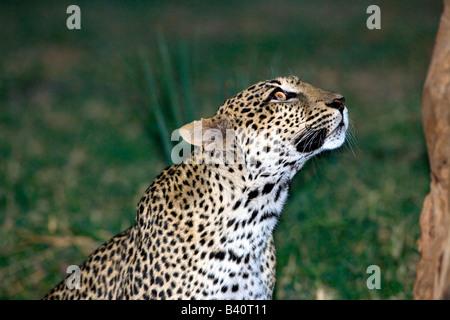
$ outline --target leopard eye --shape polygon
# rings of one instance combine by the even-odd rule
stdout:
[[[286,97],[285,93],[284,93],[280,91],[279,91],[275,93],[274,96],[278,101],[286,101]]]

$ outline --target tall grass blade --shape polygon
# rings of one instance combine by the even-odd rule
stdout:
[[[169,143],[171,136],[169,130],[167,126],[167,122],[160,104],[158,100],[158,89],[155,82],[152,71],[149,61],[148,54],[144,51],[142,51],[140,56],[143,69],[146,87],[146,91],[148,98],[147,102],[148,104],[148,108],[152,111],[155,118],[158,129],[159,135],[160,133],[161,144],[163,147],[164,155],[167,162],[171,162],[171,144]]]
[[[173,69],[168,48],[163,34],[159,32],[157,35],[157,41],[162,61],[164,83],[165,85],[167,95],[169,102],[171,115],[174,121],[177,128],[182,127],[183,123],[180,110],[180,105],[178,93]]]
[[[195,118],[195,104],[193,94],[193,88],[192,84],[193,82],[192,75],[191,66],[189,62],[189,56],[187,48],[185,42],[180,42],[178,49],[178,55],[180,66],[179,65],[180,82],[180,86],[182,93],[184,104],[185,109],[183,114],[184,116],[183,123],[192,122]]]

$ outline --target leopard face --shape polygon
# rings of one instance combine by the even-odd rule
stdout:
[[[315,87],[295,77],[284,77],[260,82],[237,94],[223,103],[219,108],[215,116],[203,120],[198,124],[203,127],[203,141],[199,143],[191,142],[190,133],[184,135],[185,139],[193,144],[211,145],[211,137],[218,139],[211,131],[216,132],[221,136],[220,141],[232,138],[232,143],[225,144],[228,149],[232,148],[234,152],[240,153],[240,159],[246,164],[247,168],[257,174],[265,176],[287,171],[297,172],[308,159],[323,151],[338,148],[344,143],[349,121],[348,116],[348,111],[345,105],[345,99],[342,95]],[[183,128],[190,130],[187,126]]]

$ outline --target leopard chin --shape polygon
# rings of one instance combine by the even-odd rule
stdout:
[[[331,132],[325,140],[322,146],[322,150],[332,150],[338,148],[344,144],[346,138],[346,134],[348,127],[349,120],[348,119],[348,112],[346,107],[343,112],[342,120],[341,121],[337,127]]]

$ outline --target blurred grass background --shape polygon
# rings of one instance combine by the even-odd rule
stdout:
[[[181,122],[212,115],[223,100],[256,81],[283,75],[300,75],[308,83],[345,94],[357,144],[310,161],[293,182],[291,194],[275,234],[278,261],[275,299],[411,299],[418,256],[416,242],[420,234],[419,215],[429,181],[427,158],[421,123],[421,92],[442,7],[440,0],[378,1],[381,11],[381,30],[368,30],[366,9],[373,1],[152,1],[146,2],[76,1],[81,10],[81,30],[67,30],[66,25],[68,2],[0,2],[0,299],[38,299],[64,277],[67,265],[81,263],[97,246],[133,223],[135,207],[145,189],[167,164],[168,134]],[[366,268],[373,263],[381,268],[381,290],[368,290]]]

